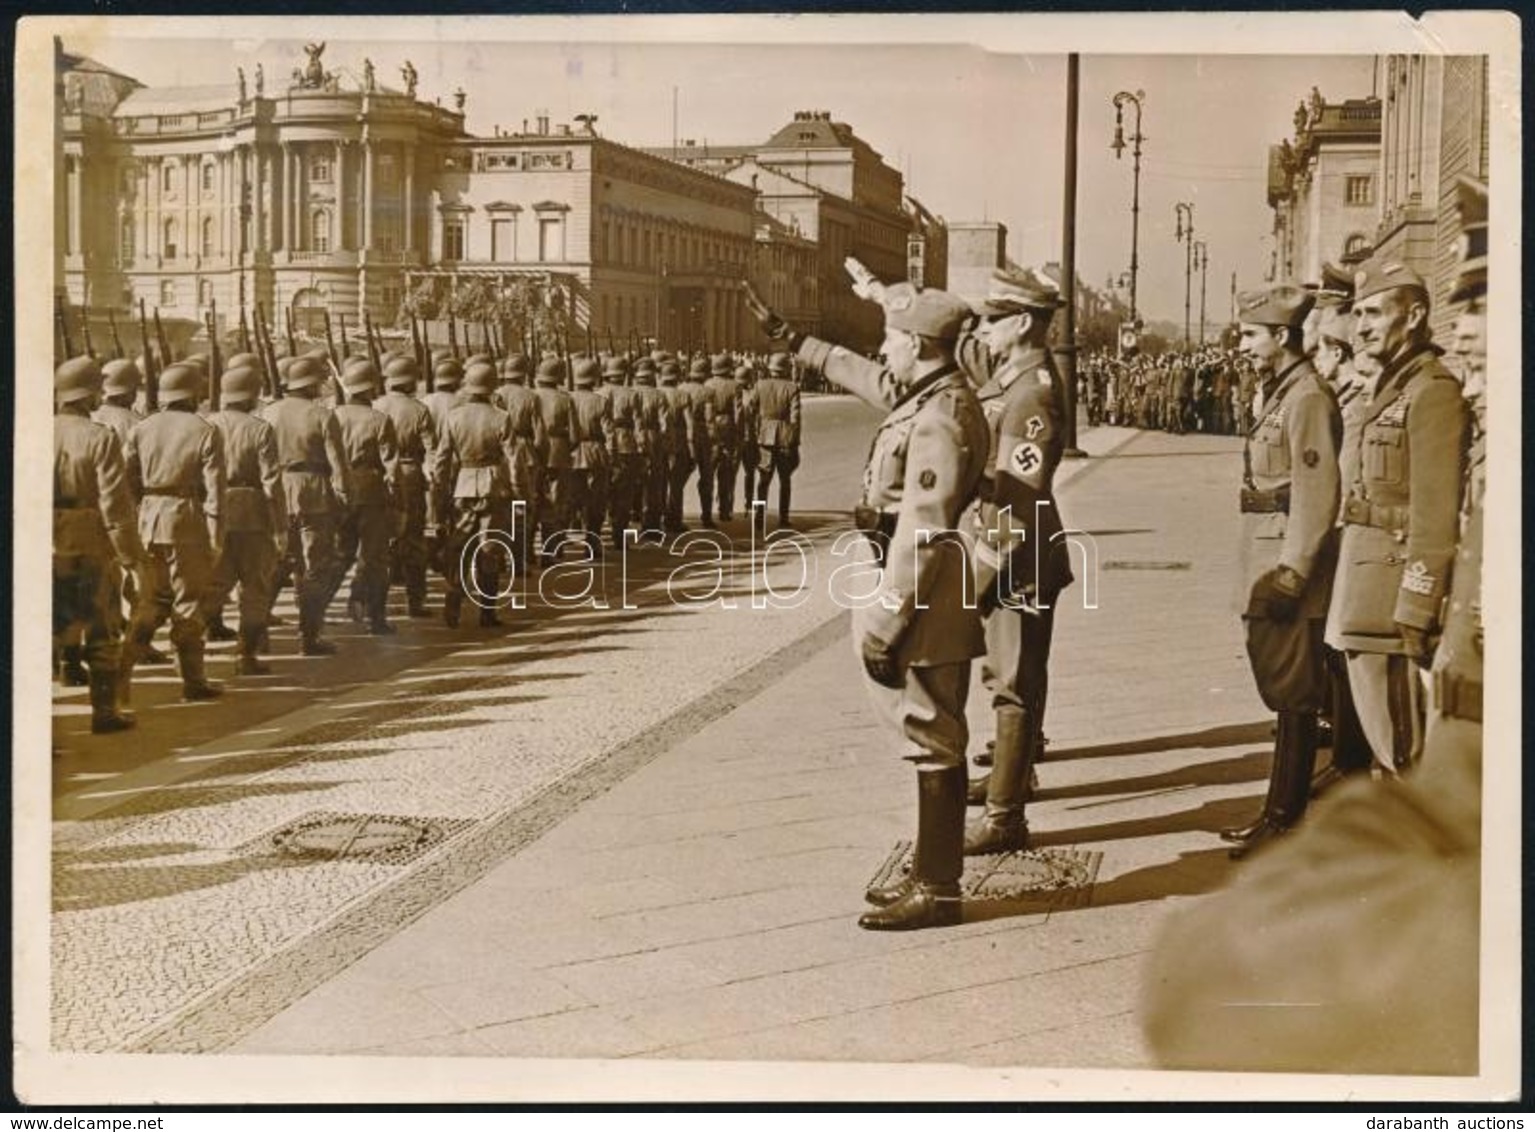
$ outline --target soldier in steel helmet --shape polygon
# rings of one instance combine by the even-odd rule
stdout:
[[[426,606],[428,553],[425,534],[428,515],[427,461],[436,443],[435,425],[429,409],[415,398],[418,370],[416,362],[406,355],[389,361],[384,372],[385,394],[374,406],[392,421],[396,439],[395,492],[397,515],[391,551],[391,575],[397,574],[406,592],[408,616],[415,618],[429,616]]]
[[[288,525],[276,435],[269,423],[254,414],[261,392],[261,375],[255,367],[240,365],[225,371],[220,380],[220,410],[206,418],[221,438],[226,470],[223,543],[203,605],[205,622],[220,616],[234,586],[240,586],[236,675],[264,675],[270,669],[259,657],[281,555],[286,549]]]
[[[697,471],[698,480],[696,490],[700,505],[701,522],[706,527],[714,527],[714,488],[710,438],[713,427],[713,405],[704,388],[711,372],[709,360],[701,355],[690,361],[684,378],[678,383],[678,401],[686,415],[690,465]],[[680,519],[680,504],[676,510]]]
[[[753,501],[753,518],[760,531],[765,533],[767,508],[774,479],[778,479],[778,519],[780,527],[791,527],[792,476],[799,465],[801,408],[800,388],[795,381],[789,353],[775,352],[768,358],[766,375],[756,383],[753,414],[756,420],[757,474],[756,492]]]
[[[322,637],[326,609],[337,582],[336,525],[349,494],[350,472],[339,425],[332,411],[318,403],[325,371],[317,358],[295,358],[286,375],[285,396],[262,411],[276,434],[288,522],[288,563],[296,584],[303,655],[331,655],[336,645]]]
[[[134,727],[133,717],[121,709],[119,691],[122,615],[116,580],[120,569],[142,570],[145,557],[136,522],[135,505],[125,473],[122,447],[112,429],[89,419],[99,393],[100,373],[93,359],[82,357],[66,361],[55,373],[52,630],[56,646],[83,639],[82,658],[91,706],[91,728],[94,733],[114,733]]]
[[[635,442],[638,468],[634,488],[632,509],[640,518],[643,532],[656,532],[659,538],[665,516],[669,479],[669,441],[665,426],[669,412],[669,403],[656,385],[657,371],[655,362],[647,356],[635,361],[633,376]]]
[[[356,565],[347,606],[355,620],[365,620],[370,634],[391,636],[395,631],[387,618],[387,598],[389,586],[389,544],[394,530],[395,483],[398,442],[392,419],[371,404],[378,391],[379,373],[367,358],[349,363],[341,378],[347,400],[334,411],[341,434],[343,454],[349,465],[350,487],[337,532],[338,567],[336,585],[354,560]]]
[[[739,459],[739,411],[740,389],[734,375],[734,366],[728,354],[719,354],[710,359],[710,375],[703,387],[703,394],[709,409],[709,462],[714,479],[714,489],[720,520],[729,522],[733,517],[736,478]]]
[[[527,454],[515,433],[510,416],[491,402],[498,381],[494,365],[484,363],[473,366],[465,373],[463,399],[450,413],[433,453],[431,479],[439,513],[448,513],[448,498],[452,500],[453,527],[447,532],[444,558],[448,582],[442,617],[449,628],[458,626],[465,596],[480,606],[480,627],[500,626],[495,604],[501,597],[501,560],[510,557],[504,540],[508,539],[517,484],[528,482]]]
[[[571,526],[572,460],[577,439],[573,405],[570,394],[563,388],[566,370],[563,361],[555,356],[540,361],[535,379],[536,404],[544,438],[543,448],[539,454],[539,480],[541,496],[533,509],[538,528],[539,561],[541,565],[548,565],[557,553],[565,531]]]
[[[615,549],[622,550],[624,534],[634,514],[643,459],[639,450],[636,425],[639,395],[626,384],[628,369],[624,357],[614,355],[605,360],[603,371],[604,384],[600,391],[606,398],[608,415],[607,428],[609,469],[608,499],[612,541]]]
[[[596,389],[601,367],[595,358],[578,356],[573,363],[572,424],[574,438],[570,481],[572,522],[578,523],[594,558],[602,556],[601,534],[607,511],[609,481],[608,440],[607,432],[609,417],[608,400]]]
[[[218,432],[196,413],[202,380],[192,365],[172,364],[159,376],[158,399],[163,410],[141,422],[131,431],[125,453],[126,474],[139,500],[139,534],[146,551],[146,585],[136,606],[122,660],[122,685],[125,696],[141,651],[161,625],[170,620],[170,639],[176,650],[185,701],[216,699],[223,689],[205,678],[205,629],[202,606],[212,581],[214,561],[222,546],[222,516],[225,476],[223,449]]]
[[[513,522],[512,531],[517,569],[525,575],[534,562],[532,532],[538,518],[538,502],[540,498],[541,453],[545,444],[545,432],[536,392],[528,386],[530,371],[528,360],[523,354],[513,354],[501,363],[501,382],[493,401],[509,415],[520,456],[512,470],[515,478],[513,486]]]
[[[883,563],[877,603],[854,609],[854,636],[868,680],[867,688],[882,719],[902,736],[902,756],[916,764],[919,790],[918,829],[910,875],[890,886],[871,889],[865,896],[875,907],[858,921],[866,930],[911,930],[960,922],[966,785],[965,752],[968,736],[965,708],[972,660],[985,651],[980,618],[968,596],[972,567],[956,525],[975,495],[986,467],[989,430],[976,396],[955,359],[956,342],[971,309],[956,296],[903,283],[885,288],[880,300],[885,312],[884,368],[847,350],[794,332],[748,290],[748,303],[769,338],[786,343],[811,370],[888,412],[872,444],[856,519]]]

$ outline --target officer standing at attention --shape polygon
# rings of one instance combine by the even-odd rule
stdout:
[[[384,379],[386,392],[375,407],[392,421],[396,440],[395,493],[398,513],[394,533],[391,573],[397,572],[407,594],[408,616],[418,619],[429,615],[425,605],[427,586],[427,550],[425,532],[428,516],[427,461],[436,444],[435,426],[429,409],[415,398],[418,370],[415,360],[402,356],[387,363]]]
[[[308,356],[295,361],[288,373],[284,397],[262,411],[277,437],[279,463],[282,469],[288,525],[288,554],[297,592],[303,655],[332,655],[337,647],[320,636],[336,575],[336,522],[348,496],[350,476],[339,426],[332,412],[318,402],[323,378],[322,362]]]
[[[140,570],[145,556],[136,525],[135,506],[124,471],[122,449],[112,429],[89,418],[99,392],[100,373],[93,359],[79,356],[62,364],[55,374],[52,627],[55,644],[84,638],[83,661],[87,674],[93,734],[115,733],[132,728],[136,721],[118,707],[122,620],[116,575],[120,569]]]
[[[508,414],[490,402],[496,385],[496,372],[491,364],[476,364],[465,374],[464,400],[450,413],[433,455],[431,482],[439,496],[438,513],[448,513],[447,496],[452,496],[455,525],[446,537],[445,563],[448,585],[444,603],[444,622],[450,627],[458,627],[463,599],[469,593],[464,560],[466,546],[475,537],[494,539],[494,533],[508,531],[518,464],[525,459]],[[498,560],[506,549],[498,543],[479,547],[472,557],[479,596],[481,628],[501,625],[494,607],[486,603],[501,592]]]
[[[1467,433],[1467,410],[1459,384],[1441,362],[1430,339],[1428,288],[1420,276],[1399,263],[1373,259],[1356,274],[1354,308],[1357,352],[1381,365],[1361,417],[1357,455],[1345,453],[1344,462],[1356,470],[1344,496],[1342,545],[1327,623],[1327,643],[1345,652],[1350,684],[1359,718],[1379,766],[1392,775],[1410,768],[1422,754],[1422,688],[1414,668],[1430,665],[1456,548]]]
[[[721,521],[731,521],[733,513],[739,446],[738,408],[740,393],[729,355],[715,355],[710,364],[711,375],[702,390],[709,409],[709,449],[708,462],[713,471],[718,512]]]
[[[597,359],[581,356],[574,360],[574,389],[571,394],[574,441],[570,475],[572,520],[579,522],[593,559],[600,558],[602,553],[601,534],[607,511],[609,477],[607,423],[609,401],[595,388],[601,369]]]
[[[911,930],[960,922],[968,729],[964,710],[972,660],[985,650],[979,615],[965,599],[972,570],[956,528],[961,514],[973,499],[986,468],[990,433],[974,392],[954,359],[955,343],[971,309],[954,295],[901,283],[884,290],[886,369],[845,349],[794,333],[748,289],[748,304],[769,338],[786,341],[811,370],[888,412],[874,440],[864,476],[863,500],[854,517],[882,556],[883,573],[877,602],[854,610],[854,634],[878,713],[905,738],[903,755],[917,765],[919,793],[918,830],[911,873],[901,883],[866,894],[876,908],[858,921],[867,930]]]
[[[776,352],[769,357],[766,376],[757,382],[755,412],[757,423],[758,477],[754,502],[762,505],[753,509],[753,519],[761,533],[765,533],[767,503],[775,474],[779,482],[778,514],[780,527],[790,528],[791,478],[799,463],[801,407],[800,389],[793,379],[791,362],[788,353]]]
[[[335,410],[352,479],[338,548],[343,561],[356,559],[348,606],[367,621],[369,634],[393,635],[396,631],[387,621],[387,598],[389,586],[389,544],[393,531],[394,490],[398,444],[392,418],[371,407],[380,377],[371,363],[365,360],[350,367],[342,380],[348,401]]]
[[[985,321],[981,333],[995,364],[977,395],[990,431],[989,453],[976,514],[976,595],[983,614],[987,649],[982,672],[996,720],[992,771],[969,790],[971,799],[985,802],[984,817],[966,836],[965,853],[975,855],[1025,849],[1029,841],[1025,813],[1033,771],[1041,751],[1055,598],[1073,579],[1060,511],[1053,495],[1053,481],[1064,451],[1063,411],[1057,393],[1060,382],[1048,348],[1049,321],[1061,302],[1056,286],[1037,272],[996,271],[980,312]]]
[[[240,585],[238,647],[235,675],[266,675],[271,670],[258,656],[266,627],[281,555],[286,547],[288,527],[275,432],[267,421],[253,414],[262,390],[260,372],[242,365],[227,371],[220,379],[220,409],[206,419],[218,432],[223,448],[226,475],[223,544],[203,606],[206,622],[220,615],[234,586]]]
[[[1313,295],[1289,283],[1239,296],[1240,348],[1263,381],[1263,412],[1245,442],[1242,492],[1242,576],[1249,586],[1243,617],[1248,624],[1250,655],[1261,695],[1278,714],[1274,755],[1262,813],[1247,826],[1221,830],[1222,839],[1235,843],[1234,859],[1297,824],[1307,807],[1318,744],[1318,712],[1324,704],[1327,675],[1322,636],[1337,551],[1335,527],[1340,494],[1339,468],[1342,422],[1334,395],[1303,353],[1303,324],[1313,304]],[[1276,679],[1265,656],[1281,639],[1292,645],[1284,681]],[[1264,623],[1294,628],[1269,632]]]
[[[123,694],[127,696],[139,652],[168,617],[171,623],[170,638],[176,650],[185,701],[213,700],[223,693],[221,687],[206,680],[204,665],[205,637],[202,604],[211,585],[214,561],[222,546],[221,516],[225,486],[223,451],[218,432],[196,413],[199,379],[193,367],[175,363],[159,376],[158,399],[163,410],[139,423],[130,434],[125,456],[126,476],[139,500],[139,537],[146,550],[146,583],[135,609],[129,640],[121,661]]]

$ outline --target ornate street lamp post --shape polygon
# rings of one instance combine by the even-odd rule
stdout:
[[[1185,243],[1186,258],[1185,279],[1185,313],[1184,340],[1185,350],[1190,346],[1191,300],[1191,280],[1193,267],[1194,223],[1194,203],[1178,202],[1175,206],[1177,221],[1175,237],[1179,242]]]
[[[1116,122],[1114,138],[1111,148],[1115,151],[1116,160],[1120,159],[1126,143],[1123,127],[1124,106],[1127,102],[1133,105],[1135,113],[1134,131],[1129,140],[1133,144],[1132,243],[1130,262],[1130,311],[1132,324],[1138,319],[1137,296],[1139,186],[1143,136],[1141,132],[1141,123],[1143,91],[1130,92],[1122,91],[1114,95],[1112,100],[1116,110]]]
[[[1205,344],[1206,328],[1206,294],[1208,259],[1208,251],[1206,242],[1201,240],[1195,243],[1193,254],[1195,267],[1201,272],[1201,296],[1200,335],[1201,346]]]

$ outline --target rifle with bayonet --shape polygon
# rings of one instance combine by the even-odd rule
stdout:
[[[119,359],[126,356],[115,319],[115,312],[109,309],[108,314],[109,325],[113,342],[114,359]]]
[[[207,323],[210,345],[210,352],[212,380],[216,390],[218,378],[223,373],[221,350],[218,337],[216,300],[210,300],[210,307],[207,317]]]
[[[139,321],[142,351],[144,360],[145,402],[147,412],[154,413],[158,408],[158,367],[154,349],[150,339],[144,298],[139,298]]]
[[[285,327],[288,350],[288,356],[292,358],[298,357],[298,351],[291,309],[284,308]]]
[[[156,306],[153,317],[157,347],[159,352],[159,365],[163,368],[175,363],[176,360],[172,351],[165,333],[158,306]]]
[[[96,355],[89,324],[89,306],[82,305],[81,311],[82,333],[83,343],[86,355],[94,359]]]
[[[239,314],[238,331],[238,339],[241,353],[260,352],[252,350],[252,340],[247,318],[246,310],[242,307]]]
[[[328,307],[322,309],[323,325],[332,372],[332,383],[335,399],[337,406],[345,404],[345,393],[340,381],[341,365],[332,331],[332,326]]]

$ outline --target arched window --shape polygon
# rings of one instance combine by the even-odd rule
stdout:
[[[329,212],[323,209],[318,209],[312,214],[311,223],[311,250],[322,253],[330,252],[331,244],[331,220]]]
[[[1343,255],[1344,259],[1350,261],[1357,261],[1366,258],[1371,251],[1371,247],[1367,237],[1360,233],[1354,233],[1348,237],[1345,243]]]
[[[212,217],[205,217],[201,224],[201,239],[200,244],[201,256],[210,257],[214,254],[215,236],[215,224]]]
[[[179,239],[179,224],[175,218],[167,218],[163,224],[162,256],[168,260],[177,259]]]

